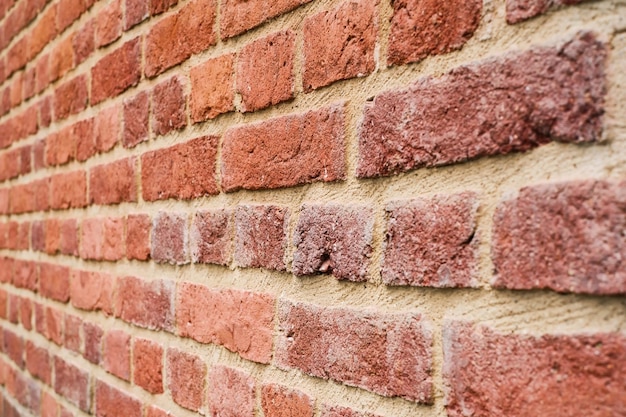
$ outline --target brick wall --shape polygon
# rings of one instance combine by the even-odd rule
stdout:
[[[271,0],[0,0],[0,416],[190,417],[198,415],[256,417],[626,416],[626,99],[626,3],[619,0]]]

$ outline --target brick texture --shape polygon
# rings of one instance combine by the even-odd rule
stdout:
[[[158,262],[177,264],[183,264],[189,262],[188,244],[187,221],[186,216],[182,214],[160,212],[153,220],[151,236],[151,258]]]
[[[275,384],[267,384],[262,387],[262,392],[261,399],[263,412],[266,417],[313,417],[313,402],[311,398],[303,392],[295,390],[291,390],[283,386]]]
[[[252,417],[254,416],[255,400],[255,383],[253,378],[244,372],[236,369],[223,366],[214,366],[209,373],[209,378],[212,383],[209,392],[209,406],[212,411],[213,415]]]
[[[256,0],[243,2],[236,0],[225,0],[222,4],[222,11],[220,33],[221,31],[222,40],[242,33],[272,18],[292,10],[303,4],[310,2],[312,0],[279,0],[267,3],[262,0]]]
[[[191,255],[194,263],[208,263],[222,265],[228,265],[232,257],[233,249],[232,238],[233,240],[233,224],[232,215],[229,211],[222,210],[218,211],[202,211],[195,214],[193,219],[192,228],[190,234]]]
[[[145,328],[161,330],[173,330],[174,318],[174,284],[169,281],[144,281],[138,278],[130,277],[125,277],[118,280],[118,289],[115,315],[126,321]]]
[[[193,355],[171,348],[167,352],[167,364],[168,386],[171,392],[172,398],[176,403],[185,408],[196,411],[200,410],[204,403],[205,393],[205,383],[207,372],[207,368],[198,356]]]
[[[230,54],[209,60],[191,69],[190,73],[191,87],[191,117],[194,123],[214,118],[221,114],[234,110],[234,55]]]
[[[145,339],[136,339],[133,344],[133,382],[147,391],[153,394],[163,393],[163,348],[158,344]]]
[[[141,74],[141,46],[140,39],[135,39],[127,42],[119,48],[110,53],[104,57],[92,68],[91,75],[92,80],[91,87],[91,98],[93,104],[98,103],[110,97],[116,96],[130,87],[136,85],[139,81]]]
[[[509,24],[514,24],[531,18],[546,13],[550,8],[581,3],[587,0],[506,0],[506,19]]]
[[[156,85],[152,94],[153,121],[152,126],[152,130],[158,135],[164,135],[175,129],[180,129],[187,125],[186,112],[186,101],[181,80],[177,77],[173,77]]]
[[[98,417],[111,417],[121,415],[132,417],[142,417],[142,405],[140,401],[128,395],[122,391],[111,386],[101,381],[97,381],[95,392],[95,415]]]

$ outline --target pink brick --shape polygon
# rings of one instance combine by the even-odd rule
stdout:
[[[123,331],[119,330],[113,330],[105,333],[103,343],[103,368],[108,372],[126,381],[130,381],[130,353],[131,339],[130,335]]]
[[[115,292],[116,282],[115,278],[110,275],[103,273],[83,271],[73,271],[71,278],[70,290],[72,305],[77,308],[90,311],[93,310],[101,310],[108,314],[113,314],[113,295]]]
[[[289,210],[283,207],[271,206],[249,206],[237,206],[235,213],[235,261],[239,266],[248,267],[260,267],[282,271],[286,269],[284,258],[287,245],[287,239],[289,219]]]
[[[168,213],[160,212],[153,219],[151,238],[151,256],[156,262],[176,264],[184,264],[189,262],[188,245],[187,218],[186,214]]]
[[[67,314],[65,317],[64,330],[65,328],[64,337],[64,346],[68,349],[76,353],[80,353],[82,348],[81,343],[81,330],[83,326],[83,322],[80,317]]]
[[[205,394],[205,383],[207,372],[207,367],[202,361],[200,357],[175,349],[171,348],[167,352],[167,364],[168,386],[171,392],[172,398],[175,402],[181,406],[194,411],[199,411],[203,405]]]
[[[129,322],[138,326],[154,330],[161,330],[174,331],[174,301],[175,285],[172,281],[158,280],[148,281],[133,277],[118,278],[118,285],[115,315],[125,321]]]
[[[125,218],[95,218],[83,220],[81,228],[80,257],[84,259],[115,261],[123,258],[125,254],[124,240],[125,234]]]
[[[287,388],[287,387],[275,384],[267,384],[262,386],[261,397],[261,403],[263,411],[265,417],[313,417],[313,400],[306,394],[300,391]]]
[[[193,263],[208,263],[222,265],[228,265],[231,261],[233,249],[233,226],[232,213],[227,210],[219,210],[217,211],[204,211],[198,212],[194,215],[190,235],[191,254]]]
[[[209,373],[209,379],[211,383],[209,390],[209,405],[213,415],[225,416],[254,417],[255,413],[255,381],[251,376],[244,372],[236,369],[223,366],[214,366]]]

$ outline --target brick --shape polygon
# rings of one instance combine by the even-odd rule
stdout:
[[[135,215],[128,215],[126,221],[126,257],[129,259],[144,260],[148,260],[150,256],[150,238],[151,220],[149,215],[137,214]]]
[[[3,344],[4,342],[3,350],[7,355],[19,368],[23,369],[25,364],[24,363],[24,352],[25,348],[24,343],[24,339],[16,334],[10,331],[5,329],[3,332]]]
[[[49,187],[49,182],[46,178],[22,185],[11,187],[10,195],[11,211],[12,213],[17,214],[36,211],[43,211],[48,210],[49,206],[48,201]]]
[[[305,93],[328,85],[336,81],[343,80],[359,76],[364,76],[374,71],[376,65],[375,60],[376,37],[378,32],[377,19],[377,11],[379,0],[348,0],[332,10],[321,12],[305,20],[304,27],[304,57],[303,84]]]
[[[121,131],[121,105],[116,105],[100,111],[94,119],[94,140],[96,149],[100,152],[106,152],[110,150],[119,142]]]
[[[13,276],[14,266],[15,260],[11,258],[5,257],[0,257],[0,282],[5,283],[13,283]],[[18,265],[23,261],[17,261]]]
[[[90,204],[106,205],[109,204],[118,204],[124,202],[133,202],[137,201],[137,187],[135,175],[135,168],[136,162],[134,157],[130,157],[110,163],[97,166],[91,169],[89,175],[89,181],[90,185],[89,189],[90,197],[89,195]]]
[[[144,328],[155,330],[161,330],[174,331],[174,304],[175,284],[171,281],[159,280],[147,281],[132,277],[126,277],[118,279],[118,288],[115,315],[123,320]]]
[[[95,218],[83,220],[81,230],[80,257],[84,259],[114,261],[122,259],[125,254],[124,240],[125,234],[125,218],[116,218],[108,217],[106,218]]]
[[[192,121],[195,123],[214,118],[221,114],[229,112],[234,110],[234,100],[235,96],[234,85],[234,54],[229,54],[211,59],[199,65],[194,67],[190,70],[191,90],[191,97],[190,104]]]
[[[95,50],[95,28],[96,24],[93,19],[85,23],[85,25],[75,32],[72,38],[72,42],[76,64],[78,65],[85,61]]]
[[[58,417],[59,413],[59,405],[56,400],[52,395],[43,390],[41,400],[41,417]]]
[[[153,219],[151,237],[151,258],[160,263],[184,264],[189,262],[188,245],[187,220],[185,214],[160,212]]]
[[[64,338],[63,336],[64,314],[62,311],[49,307],[45,307],[45,337],[59,346],[63,345]]]
[[[70,268],[53,264],[42,263],[44,264],[40,264],[40,279],[39,288],[41,296],[64,303],[68,302],[70,297]]]
[[[393,16],[391,20],[391,30],[389,40],[388,63],[399,65],[419,61],[430,55],[436,55],[445,54],[460,49],[472,36],[480,23],[482,12],[482,0],[463,1],[459,0],[449,1],[444,4],[431,0],[424,1],[418,0],[402,0],[393,2]]]
[[[57,132],[54,132],[47,136],[45,140],[45,160],[46,166],[64,165],[75,159],[76,151],[76,138],[71,133],[72,125]]]
[[[269,363],[272,353],[275,300],[271,295],[251,292],[230,290],[211,290],[204,286],[188,283],[183,283],[178,285],[176,321],[180,336],[192,338],[201,343],[211,343],[224,346],[230,351],[238,353],[241,357],[260,363]],[[212,306],[214,314],[210,316],[206,314],[206,306]]]
[[[33,304],[31,300],[27,298],[22,298],[20,301],[20,307],[19,305],[20,311],[19,310],[20,317],[20,321],[25,330],[32,331]]]
[[[287,246],[288,227],[290,214],[287,208],[275,206],[243,205],[237,207],[235,211],[235,251],[234,260],[241,267],[259,267],[282,271],[286,270],[285,253]]]
[[[571,292],[593,294],[626,294],[626,268],[621,260],[626,256],[626,245],[622,231],[626,217],[624,183],[588,180],[539,185],[522,188],[517,196],[501,203],[494,214],[492,257],[495,269],[495,277],[493,285],[497,288],[518,289],[550,289],[561,292]]]
[[[384,314],[371,311],[358,311],[345,308],[334,308],[282,301],[278,308],[279,329],[275,355],[276,365],[283,369],[295,368],[316,377],[334,380],[371,391],[380,395],[392,397],[397,396],[412,401],[429,404],[433,402],[432,376],[432,339],[429,327],[421,315],[412,313],[394,314]]]
[[[91,86],[91,100],[94,105],[108,98],[116,96],[132,86],[136,85],[139,81],[141,74],[141,46],[140,39],[137,38],[125,43],[120,47],[99,60],[91,70],[92,81]]]
[[[170,413],[165,411],[157,407],[153,406],[149,406],[147,409],[146,413],[146,417],[175,417]]]
[[[550,9],[566,5],[580,4],[586,0],[506,0],[506,17],[507,23],[512,24],[518,23],[539,15],[545,14]]]
[[[320,416],[323,417],[380,417],[374,414],[365,412],[359,412],[347,407],[335,406],[323,405],[322,410]]]
[[[76,208],[87,206],[86,175],[85,171],[76,171],[57,174],[50,178],[50,207],[57,210],[61,209]]]
[[[185,408],[195,411],[199,411],[202,407],[205,394],[205,382],[207,374],[207,367],[198,356],[186,353],[177,349],[169,348],[167,352],[167,365],[168,385],[173,401]]]
[[[30,66],[24,73],[23,84],[23,97],[24,101],[28,100],[35,95],[36,75],[36,69],[34,66]]]
[[[101,9],[95,19],[95,46],[98,48],[105,46],[115,41],[121,36],[122,30],[122,0],[114,0],[107,3],[105,7]]]
[[[13,294],[9,294],[8,305],[8,321],[14,324],[18,324],[19,322],[20,305],[21,301],[21,297]]]
[[[13,260],[13,286],[20,288],[24,288],[34,292],[38,291],[39,270],[38,266],[35,262],[18,260]]]
[[[178,0],[149,0],[149,6],[150,14],[153,16],[164,12],[178,3]]]
[[[291,31],[285,31],[276,33],[255,41],[244,47],[240,53],[237,66],[237,92],[241,95],[243,111],[255,111],[294,98],[294,66],[295,44],[295,33]]]
[[[0,318],[6,320],[8,316],[7,314],[8,300],[8,294],[5,290],[0,290]]]
[[[6,61],[7,62],[6,67],[7,74],[12,74],[21,69],[25,66],[28,60],[27,40],[26,36],[12,45],[8,51]]]
[[[100,364],[102,359],[102,340],[104,333],[100,327],[92,323],[85,322],[83,323],[84,343],[84,350],[83,355],[85,359],[94,364]]]
[[[133,346],[133,380],[134,384],[153,394],[159,394],[164,392],[163,387],[163,349],[161,345],[146,339],[135,339]]]
[[[217,184],[215,167],[217,156],[218,137],[214,136],[205,136],[180,144],[171,147],[145,153],[141,158],[141,175],[143,200],[150,201],[173,198],[180,199],[192,199],[207,195],[215,195],[219,193]]]
[[[89,8],[90,4],[89,0],[60,0],[59,3],[57,17],[57,29],[59,33],[72,24],[76,20],[81,16],[81,14]]]
[[[108,314],[113,314],[113,295],[115,292],[116,282],[114,277],[108,274],[95,272],[81,271],[73,271],[71,277],[70,292],[72,305],[77,308],[84,310],[101,310]]]
[[[475,235],[476,231],[476,215],[478,207],[477,195],[470,192],[448,195],[439,195],[429,198],[423,198],[406,201],[391,202],[386,208],[387,224],[381,275],[386,285],[403,285],[437,287],[471,287],[477,285],[478,251],[478,239]]]
[[[149,131],[149,106],[148,93],[142,92],[131,98],[125,100],[123,105],[124,123],[122,140],[124,147],[131,148],[148,139]]]
[[[9,382],[7,382],[7,390],[11,396],[15,398],[22,406],[27,408],[31,412],[38,412],[40,408],[41,396],[41,387],[37,382],[25,374],[23,373],[16,372],[14,378]]]
[[[466,410],[472,410],[477,415],[503,414],[511,417],[534,415],[572,415],[603,416],[624,411],[626,406],[622,388],[626,382],[626,344],[622,334],[550,335],[536,336],[499,333],[488,327],[462,322],[450,322],[444,329],[444,382],[446,386],[446,408],[450,417],[466,415]]]
[[[47,96],[39,102],[39,109],[40,127],[47,127],[51,124],[52,120],[52,96]]]
[[[49,386],[51,382],[52,363],[47,350],[45,347],[39,347],[30,341],[27,341],[25,353],[26,355],[26,367],[32,376],[40,380]]]
[[[336,104],[331,106],[301,114],[290,115],[229,129],[223,137],[222,162],[222,186],[226,193],[242,189],[250,190],[285,187],[321,181],[328,182],[346,179],[346,170],[344,140],[344,104]]]
[[[233,248],[233,224],[231,211],[227,210],[218,210],[214,211],[201,211],[194,214],[190,234],[191,257],[194,263],[205,263],[223,265],[229,265],[232,258]]]
[[[23,100],[23,96],[22,94],[23,90],[24,78],[24,73],[20,72],[14,76],[11,83],[10,102],[12,108],[19,106]]]
[[[76,65],[75,60],[73,43],[72,42],[72,38],[69,36],[54,46],[50,53],[49,64],[49,76],[50,81],[55,81],[61,78],[72,69]]]
[[[88,412],[90,408],[90,382],[89,373],[65,361],[57,356],[54,358],[55,378],[54,386],[55,392],[63,397],[83,411]]]
[[[46,325],[47,327],[46,319],[45,308],[42,304],[34,303],[35,321],[35,327],[36,331],[45,337],[47,333]]]
[[[357,176],[361,178],[388,175],[417,168],[450,164],[493,155],[525,151],[553,140],[567,143],[597,141],[601,136],[605,88],[604,64],[607,49],[589,33],[583,33],[560,47],[537,47],[521,53],[512,53],[487,61],[458,68],[439,78],[425,78],[405,90],[383,93],[366,106],[363,120],[359,129],[359,156]],[[555,76],[546,78],[542,76],[548,71]]]
[[[44,54],[37,59],[36,64],[36,69],[35,92],[40,93],[46,89],[50,83],[49,54]]]
[[[193,54],[201,52],[216,43],[216,36],[213,28],[216,15],[216,0],[192,0],[177,12],[161,20],[152,27],[146,38],[145,75],[151,78],[184,61]]]
[[[44,251],[48,254],[57,254],[60,244],[60,220],[52,218],[45,221],[45,242]]]
[[[61,226],[60,249],[62,254],[74,256],[78,256],[78,236],[77,221],[74,219],[69,219],[62,221]]]
[[[209,406],[212,411],[213,415],[226,416],[253,417],[255,406],[255,382],[253,378],[243,371],[223,366],[213,366],[209,374],[209,378],[211,385],[208,398]]]
[[[114,417],[118,416],[133,417],[142,417],[142,405],[139,400],[99,380],[96,382],[95,399],[95,417]]]
[[[83,120],[77,122],[71,126],[71,133],[76,139],[76,159],[81,162],[83,162],[95,155],[97,151],[94,138],[94,118],[91,118]]]
[[[144,0],[125,0],[125,12],[124,29],[125,31],[130,29],[144,20],[149,17],[149,2]]]
[[[130,381],[130,354],[131,339],[130,335],[123,331],[117,330],[111,330],[104,335],[103,346],[103,368],[108,372],[126,381]]]
[[[294,236],[295,249],[292,268],[295,275],[307,275],[317,273],[331,273],[338,279],[354,281],[363,281],[367,279],[367,270],[372,250],[372,238],[374,223],[374,218],[372,210],[363,206],[317,205],[304,205],[301,210]]]
[[[10,211],[10,203],[9,198],[10,194],[9,190],[5,188],[6,189],[0,189],[0,214],[8,214]]]
[[[313,400],[306,394],[297,390],[293,390],[283,386],[275,384],[266,384],[262,386],[261,397],[261,403],[263,411],[265,417],[313,417]]]
[[[229,38],[238,35],[263,23],[275,17],[293,10],[299,6],[312,0],[279,0],[268,2],[261,0],[242,1],[236,0],[224,0],[221,4],[221,21],[220,31],[222,39]]]
[[[49,43],[57,36],[56,27],[57,4],[52,4],[41,16],[33,28],[31,34],[28,38],[28,52],[29,60],[31,60]]]
[[[54,95],[54,110],[55,120],[59,120],[67,118],[69,115],[78,113],[82,111],[87,107],[88,101],[88,94],[87,79],[85,75],[80,75],[56,88]]]
[[[185,127],[187,123],[186,114],[186,99],[182,83],[182,78],[175,76],[156,85],[153,90],[152,95],[152,110],[153,116],[152,131],[157,135],[164,135],[174,130],[179,130]]]
[[[67,349],[72,351],[76,353],[80,353],[82,348],[81,343],[81,330],[83,326],[83,322],[80,317],[67,314],[65,317],[64,330],[65,328],[64,337],[64,345]]]

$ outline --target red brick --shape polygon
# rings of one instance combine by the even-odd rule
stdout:
[[[163,72],[169,68],[184,61],[193,54],[201,52],[217,42],[213,27],[216,15],[216,0],[192,0],[177,12],[161,20],[152,27],[146,38],[146,44],[145,73],[147,77],[153,77]]]
[[[160,263],[184,264],[189,262],[187,223],[186,214],[159,212],[153,220],[151,236],[151,258]]]
[[[178,3],[178,0],[149,0],[149,6],[150,14],[153,16],[164,12]]]
[[[31,291],[36,292],[38,288],[38,280],[39,270],[38,266],[35,262],[18,260],[14,260],[13,263],[14,270],[13,275],[13,284],[15,287],[27,289]]]
[[[267,294],[230,290],[211,290],[204,286],[188,283],[183,283],[178,285],[176,321],[179,334],[184,337],[189,337],[201,343],[211,343],[221,345],[247,359],[261,363],[269,363],[272,355],[272,344],[274,329],[274,319],[275,299]],[[211,306],[213,312],[210,316],[206,314],[206,306]]]
[[[78,407],[83,411],[88,412],[90,408],[90,380],[89,373],[80,369],[58,357],[54,357],[55,377],[54,388],[56,393],[62,396],[70,402]]]
[[[45,221],[45,252],[52,255],[57,253],[60,245],[60,220],[52,218]]]
[[[39,103],[38,108],[40,123],[40,127],[47,127],[51,124],[52,120],[52,97],[51,95],[42,99]]]
[[[285,116],[261,122],[233,128],[226,132],[223,139],[222,160],[222,187],[228,192],[243,189],[259,189],[287,187],[320,181],[329,182],[345,179],[346,174],[344,140],[344,104],[337,104],[332,106],[301,114]]]
[[[464,287],[477,285],[478,252],[478,240],[475,236],[478,201],[474,193],[467,192],[451,195],[438,195],[431,198],[423,198],[400,202],[393,202],[387,206],[387,226],[381,275],[385,284],[394,285],[428,286],[437,287]]]
[[[12,283],[13,281],[14,265],[15,261],[11,258],[4,257],[0,257],[0,282],[5,283]],[[17,261],[18,264],[22,261]]]
[[[24,175],[32,172],[32,153],[33,145],[25,145],[15,150],[16,153],[19,153],[20,169],[20,175]]]
[[[359,134],[359,159],[357,173],[360,178],[388,175],[426,166],[437,166],[466,161],[480,157],[528,150],[553,140],[564,142],[591,142],[600,139],[605,90],[604,67],[606,47],[587,32],[560,47],[538,47],[525,52],[510,54],[484,62],[458,68],[440,78],[425,78],[405,90],[383,93],[367,105]],[[553,76],[547,78],[542,75],[549,71]]]
[[[94,167],[90,171],[90,176],[89,180],[90,184],[90,204],[97,204],[101,205],[114,204],[118,204],[124,202],[135,202],[137,199],[137,187],[135,175],[135,166],[136,164],[134,156],[111,163]]]
[[[116,105],[100,111],[94,119],[94,140],[96,149],[100,152],[106,152],[110,150],[119,142],[121,130],[121,105]]]
[[[23,90],[24,77],[24,73],[20,72],[14,76],[11,82],[10,103],[12,107],[16,107],[22,102],[23,98],[22,94]]]
[[[45,337],[47,333],[46,325],[47,325],[46,321],[45,308],[43,305],[35,302],[34,305],[35,327],[36,331]]]
[[[110,386],[103,382],[98,380],[96,384],[95,397],[95,417],[115,417],[119,416],[132,417],[142,417],[142,405],[140,401],[115,388]]]
[[[49,81],[55,81],[62,77],[76,65],[75,61],[74,52],[73,41],[71,36],[68,36],[60,42],[56,44],[50,52],[49,65]]]
[[[81,330],[83,326],[83,322],[80,317],[67,314],[65,317],[64,330],[64,347],[76,353],[81,353]]]
[[[290,214],[287,208],[275,206],[247,205],[238,207],[235,212],[235,261],[239,266],[248,267],[260,267],[282,271],[286,269],[285,258],[288,236],[288,227]]]
[[[174,299],[175,285],[172,281],[159,280],[147,281],[132,277],[126,277],[118,279],[118,288],[115,315],[123,320],[139,326],[153,330],[161,330],[174,331]]]
[[[27,408],[31,412],[38,412],[40,408],[41,388],[37,382],[26,374],[17,372],[11,382],[12,383],[7,383],[7,390],[11,396],[15,398],[22,406]]]
[[[72,126],[69,126],[59,131],[52,133],[45,138],[45,162],[46,166],[64,165],[75,159],[76,151],[76,140],[75,136],[71,134]]]
[[[6,68],[7,74],[12,74],[16,71],[21,69],[25,66],[28,61],[28,53],[27,36],[14,43],[7,52],[7,61]]]
[[[23,97],[24,101],[25,101],[31,98],[35,95],[36,77],[36,69],[34,66],[30,66],[24,73],[23,84]]]
[[[448,53],[461,48],[472,36],[480,23],[482,11],[482,0],[458,0],[448,1],[444,4],[433,0],[402,0],[393,2],[393,16],[391,20],[391,31],[389,41],[388,64],[402,64],[419,61],[430,55],[438,55]]]
[[[434,400],[431,377],[432,367],[432,340],[429,328],[422,316],[413,313],[393,314],[384,314],[371,311],[359,311],[342,308],[334,308],[284,301],[279,304],[279,334],[275,354],[276,365],[284,369],[295,368],[313,376],[332,379],[348,385],[365,389],[384,396],[397,396],[412,401],[430,404]]]
[[[104,337],[103,359],[103,368],[108,372],[126,381],[130,381],[130,353],[131,339],[130,335],[123,331],[117,330],[113,330],[106,333]]]
[[[33,314],[33,304],[31,300],[27,298],[22,298],[20,301],[20,321],[25,330],[32,330]]]
[[[229,38],[247,31],[275,17],[288,12],[303,4],[310,2],[312,0],[277,0],[270,2],[263,0],[250,0],[246,1],[234,0],[224,0],[221,4],[221,22],[220,31],[222,39]]]
[[[294,66],[295,44],[295,33],[291,31],[283,31],[255,41],[243,48],[240,53],[237,68],[237,92],[242,96],[243,111],[254,111],[294,98]]]
[[[147,391],[153,394],[163,393],[163,347],[157,343],[144,339],[135,339],[133,346],[133,382]]]
[[[50,82],[49,58],[49,54],[46,54],[39,57],[36,62],[36,73],[35,92],[40,93],[47,88]]]
[[[150,253],[150,238],[151,220],[148,215],[138,214],[134,215],[128,215],[126,222],[126,257],[129,259],[148,260]]]
[[[492,255],[496,275],[494,284],[497,288],[520,289],[550,289],[562,292],[572,292],[594,294],[626,294],[626,267],[622,261],[626,254],[626,243],[622,232],[626,217],[624,183],[588,180],[532,186],[521,189],[518,196],[500,204],[494,216]]]
[[[57,174],[50,178],[50,207],[53,209],[59,209],[78,208],[86,206],[87,202],[86,179],[86,171],[75,171],[72,172]]]
[[[87,160],[93,156],[97,152],[94,137],[94,118],[90,118],[79,121],[71,126],[71,133],[76,139],[77,148],[76,149],[76,159],[82,162]]]
[[[275,384],[266,384],[262,386],[261,399],[261,403],[263,411],[265,417],[313,417],[313,400],[307,395],[300,391],[290,389],[286,387]]]
[[[121,36],[122,30],[122,0],[114,0],[107,3],[105,7],[101,9],[95,19],[95,45],[97,48],[105,46],[115,41]]]
[[[362,412],[356,411],[350,408],[337,406],[332,406],[324,405],[321,412],[320,417],[380,417],[372,413]]]
[[[90,0],[60,0],[59,2],[57,18],[57,30],[61,32],[79,18],[81,14],[89,8],[90,4]]]
[[[130,29],[144,20],[149,17],[149,2],[144,0],[125,0],[125,11],[124,30],[128,30]]]
[[[9,189],[4,188],[6,189],[0,189],[0,214],[6,214],[10,213],[10,203],[9,199],[10,193]]]
[[[47,385],[51,385],[51,370],[52,364],[49,357],[48,350],[44,347],[39,347],[30,341],[27,341],[26,346],[26,367],[32,376],[39,379]]]
[[[64,318],[64,314],[62,311],[49,307],[45,307],[45,315],[46,329],[45,334],[46,338],[51,341],[62,347],[64,339],[63,334]]]
[[[68,302],[70,297],[70,268],[53,264],[42,263],[44,264],[40,264],[40,280],[39,289],[42,296],[64,303]]]
[[[68,219],[61,222],[61,230],[60,247],[61,253],[66,255],[77,256],[78,254],[78,238],[77,221],[73,219]]]
[[[22,337],[8,330],[4,329],[3,334],[3,344],[4,342],[3,350],[7,355],[19,368],[24,369],[24,341]]]
[[[18,324],[19,322],[20,305],[21,301],[21,297],[13,294],[9,294],[8,303],[8,321],[14,324]]]
[[[96,24],[93,18],[85,24],[85,25],[75,32],[72,38],[72,41],[76,65],[78,65],[85,61],[95,50],[95,28]]]
[[[56,27],[57,4],[52,4],[40,17],[40,18],[34,26],[28,39],[28,54],[30,61],[49,43],[57,36]]]
[[[182,199],[192,199],[207,195],[214,195],[220,193],[217,186],[215,164],[216,166],[218,138],[214,136],[205,136],[177,145],[143,154],[141,158],[141,175],[143,200],[150,201],[173,198]]]
[[[56,400],[52,395],[43,390],[41,400],[41,417],[58,417],[59,413],[59,405]]]
[[[116,282],[113,276],[104,273],[81,271],[73,271],[71,278],[70,291],[72,304],[74,307],[85,310],[101,310],[108,314],[113,314],[113,295],[115,291]]]
[[[537,415],[581,415],[595,417],[621,413],[626,410],[626,399],[623,394],[623,387],[626,383],[626,339],[620,334],[564,335],[550,335],[536,336],[499,333],[490,328],[462,322],[450,322],[444,330],[444,382],[446,386],[446,406],[449,417],[465,416],[468,410],[472,410],[475,415],[506,415],[511,417]]]
[[[136,38],[123,44],[122,46],[99,60],[97,64],[91,70],[92,79],[91,90],[91,99],[93,104],[98,103],[108,98],[118,95],[130,87],[136,85],[139,81],[141,74],[141,46],[140,39]]]
[[[378,31],[377,22],[377,11],[379,0],[348,0],[332,10],[319,13],[307,19],[304,24],[304,56],[303,85],[306,92],[328,85],[336,81],[366,75],[374,71],[376,65],[375,60],[376,36]]]
[[[191,254],[193,263],[206,263],[222,265],[229,265],[232,258],[233,248],[233,224],[231,211],[223,210],[215,211],[201,211],[194,214],[190,235]]]
[[[125,254],[124,240],[125,234],[125,218],[118,218],[109,217],[105,218],[95,218],[83,220],[81,229],[80,258],[87,259],[113,261],[119,260],[123,258]]]
[[[223,366],[213,366],[209,374],[209,379],[211,382],[211,386],[209,390],[209,405],[213,415],[223,416],[254,417],[255,401],[255,381],[251,376],[244,372],[236,369]]]
[[[86,108],[88,101],[87,79],[85,75],[80,75],[56,88],[54,95],[54,108],[55,120],[66,119],[69,115],[78,113]]]
[[[48,179],[42,179],[30,183],[14,186],[10,188],[9,199],[12,213],[18,214],[36,211],[44,211],[49,208],[48,199],[49,184]]]
[[[372,209],[362,206],[318,205],[304,205],[301,210],[294,237],[295,249],[293,263],[293,271],[295,275],[306,275],[318,273],[331,273],[338,279],[354,281],[363,281],[367,279],[367,270],[372,250],[372,238],[374,223],[374,217]]]
[[[183,128],[187,125],[186,107],[186,100],[181,77],[175,76],[156,85],[153,90],[152,95],[152,109],[153,117],[152,130],[157,135],[164,135],[173,130],[179,130]]]
[[[175,417],[170,413],[165,411],[157,407],[153,406],[149,406],[147,409],[146,413],[146,417]]]
[[[209,60],[199,65],[194,67],[190,70],[191,90],[191,98],[190,102],[191,112],[191,117],[194,123],[214,118],[221,114],[234,110],[234,61],[235,57],[232,53],[215,58]]]
[[[581,3],[586,0],[506,0],[506,19],[508,24],[514,24],[531,18],[545,13],[549,10],[556,7]]]
[[[7,314],[8,302],[8,293],[4,290],[0,290],[0,318],[6,320],[8,316]]]
[[[170,347],[167,352],[167,366],[168,384],[173,400],[181,406],[194,411],[199,411],[202,407],[205,394],[205,382],[207,374],[207,367],[199,357]]]
[[[124,101],[124,125],[122,141],[125,147],[131,148],[148,139],[149,131],[149,106],[148,93],[142,92],[135,96]]]
[[[83,323],[84,343],[84,351],[83,355],[89,362],[100,365],[102,356],[102,340],[104,333],[100,327],[91,323],[85,322]]]

